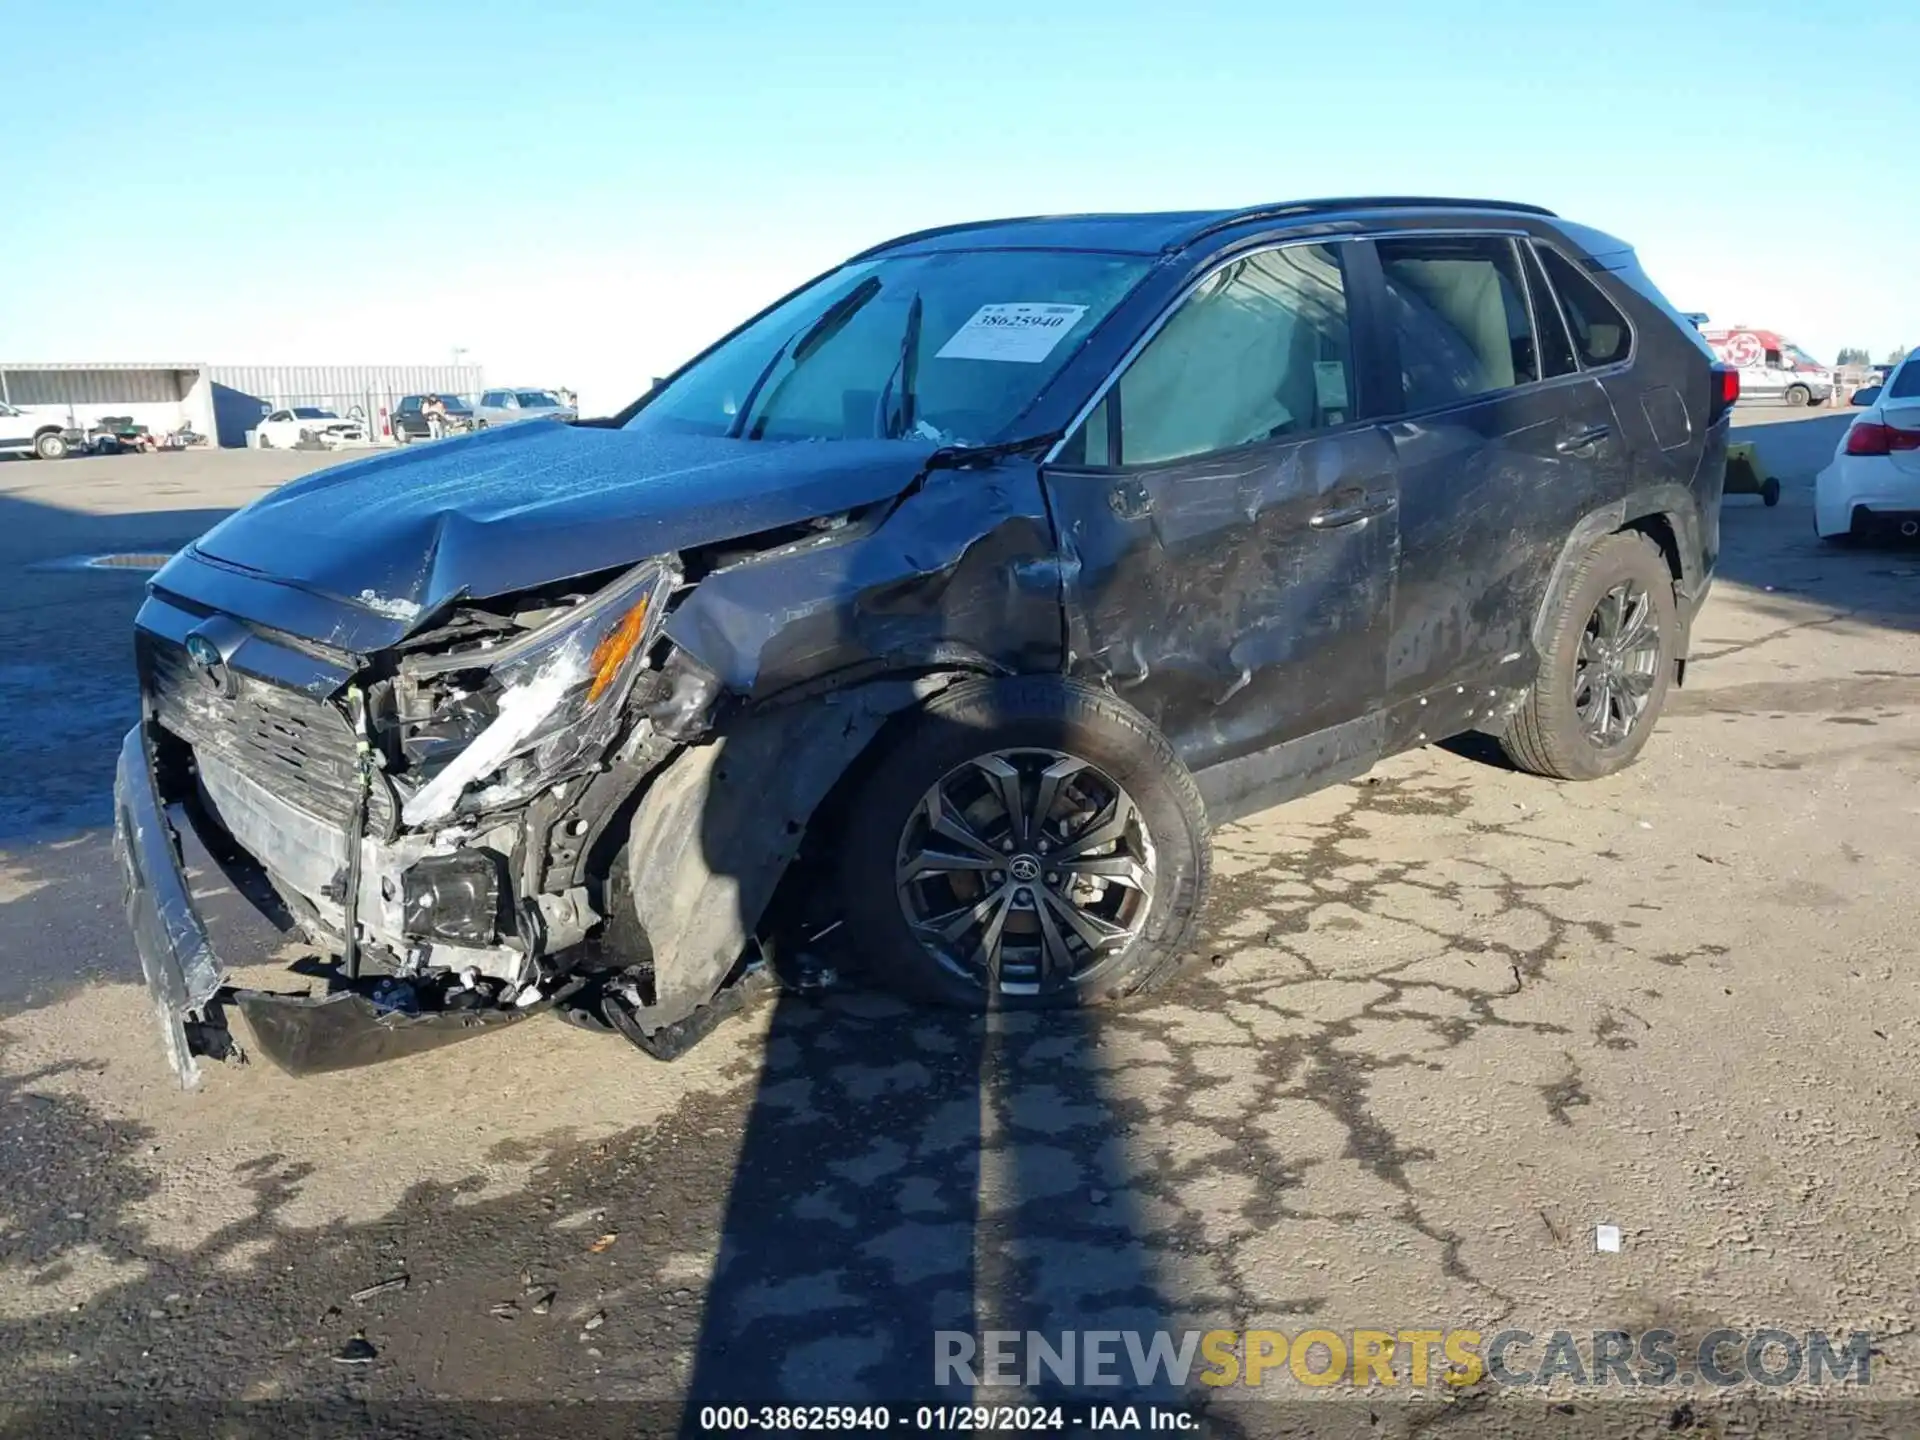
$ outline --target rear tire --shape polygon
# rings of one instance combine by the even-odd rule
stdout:
[[[1770,478],[1765,483],[1762,489],[1761,496],[1764,507],[1771,508],[1777,506],[1781,497],[1781,486],[1778,478]]]
[[[1508,719],[1500,745],[1514,765],[1536,774],[1563,780],[1591,780],[1618,772],[1637,760],[1657,721],[1674,673],[1679,630],[1672,578],[1665,557],[1650,539],[1635,532],[1619,532],[1599,540],[1578,563],[1573,581],[1552,618],[1537,677],[1518,713]],[[1605,637],[1610,616],[1600,608],[1620,597],[1622,619],[1618,645]],[[1635,616],[1653,633],[1649,652],[1644,637],[1629,640],[1627,629]],[[1617,650],[1624,659],[1617,666],[1610,657]]]
[[[36,437],[34,447],[35,454],[42,460],[58,460],[67,457],[70,448],[65,438],[56,432],[47,432]]]
[[[1210,877],[1208,826],[1197,786],[1164,737],[1132,708],[1099,690],[1050,677],[961,681],[905,720],[851,800],[839,876],[842,910],[870,978],[909,997],[969,1010],[1065,1008],[1098,1003],[1159,987],[1179,972],[1197,928]],[[936,918],[973,917],[949,942],[933,939]],[[944,818],[937,839],[928,822],[937,803]]]

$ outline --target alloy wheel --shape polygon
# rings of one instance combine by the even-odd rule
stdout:
[[[1127,949],[1145,923],[1154,895],[1155,861],[1150,838],[1131,795],[1100,768],[1051,748],[1021,748],[984,754],[955,767],[927,790],[902,831],[896,853],[895,880],[900,906],[914,937],[940,965],[997,995],[1026,996],[1082,984]]]
[[[1627,580],[1613,587],[1599,600],[1580,639],[1573,679],[1574,705],[1587,738],[1598,747],[1609,748],[1626,741],[1646,711],[1657,677],[1663,645],[1651,595],[1637,581]]]

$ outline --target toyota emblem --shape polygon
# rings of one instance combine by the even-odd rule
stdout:
[[[217,646],[203,634],[196,633],[188,636],[185,645],[188,656],[204,683],[224,698],[233,698],[236,692],[234,681]]]

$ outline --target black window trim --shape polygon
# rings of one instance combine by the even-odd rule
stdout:
[[[1551,377],[1552,382],[1582,378],[1587,370],[1575,343],[1573,331],[1562,302],[1531,237],[1524,240],[1516,239],[1516,250],[1524,248],[1526,253],[1519,257],[1523,276],[1529,293],[1535,334],[1536,355],[1542,374],[1541,383],[1546,383],[1544,356],[1540,349],[1540,308],[1542,297],[1538,292],[1544,291],[1544,301],[1550,305],[1574,368],[1568,374]]]
[[[1598,277],[1606,272],[1569,254],[1566,249],[1550,240],[1536,236],[1530,237],[1537,256],[1542,249],[1550,250],[1582,276],[1599,291],[1627,326],[1629,343],[1624,357],[1604,365],[1590,365],[1575,342],[1574,352],[1580,375],[1608,376],[1625,370],[1633,364],[1638,355],[1640,339],[1636,323],[1625,307],[1607,292]],[[1541,270],[1565,318],[1565,300],[1559,296],[1551,274],[1541,258]],[[1567,322],[1567,331],[1570,341],[1575,340],[1570,318]]]
[[[1370,323],[1370,300],[1360,298],[1348,256],[1341,257],[1349,336],[1352,417],[1342,425],[1313,430],[1303,435],[1260,440],[1199,455],[1135,464],[1111,464],[1120,413],[1117,385],[1131,365],[1185,303],[1206,282],[1228,266],[1261,255],[1302,246],[1332,246],[1364,241],[1369,237],[1344,232],[1330,235],[1304,235],[1257,243],[1215,255],[1170,297],[1166,304],[1117,361],[1041,460],[1041,467],[1065,473],[1119,473],[1156,470],[1240,453],[1263,446],[1291,444],[1341,434],[1377,423],[1360,360],[1366,340],[1363,325]],[[1078,464],[1061,465],[1058,458],[1112,391],[1114,403],[1108,418],[1109,463],[1095,464],[1089,458]],[[1363,265],[1369,278],[1378,278],[1372,265]]]

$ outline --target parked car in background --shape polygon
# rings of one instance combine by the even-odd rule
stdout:
[[[1840,543],[1877,531],[1912,538],[1920,535],[1920,355],[1911,355],[1897,366],[1883,386],[1868,386],[1855,393],[1852,402],[1860,411],[1837,446],[1833,460],[1815,479],[1815,526],[1820,538]]]
[[[250,432],[249,443],[256,449],[290,449],[305,445],[329,448],[348,443],[363,443],[368,436],[363,422],[342,417],[330,409],[319,407],[291,407],[273,411]]]
[[[1665,300],[1626,243],[1527,205],[1403,198],[1309,202],[1209,213],[1083,216],[952,225],[879,244],[768,307],[618,415],[574,425],[520,424],[426,454],[376,456],[301,479],[228,518],[158,572],[135,624],[144,716],[122,745],[114,807],[129,913],[166,1047],[186,1084],[236,1008],[258,1053],[299,1073],[370,1062],[565,1005],[668,1059],[780,973],[804,985],[826,936],[833,968],[916,997],[980,1010],[1088,1005],[1163,985],[1183,967],[1207,898],[1212,828],[1468,730],[1496,736],[1519,767],[1568,781],[1612,775],[1639,757],[1684,666],[1691,625],[1712,580],[1735,374]],[[210,826],[209,848],[275,889],[332,964],[323,995],[232,986],[197,910],[172,827]]]
[[[1709,328],[1702,332],[1718,359],[1739,370],[1741,398],[1801,406],[1825,403],[1836,388],[1833,372],[1778,332],[1741,326],[1723,328]]]
[[[428,395],[417,394],[403,397],[391,413],[389,421],[395,441],[404,444],[431,438],[431,428],[422,410]],[[474,410],[461,398],[444,394],[439,396],[447,412],[446,431],[451,434],[463,433],[477,427]]]
[[[494,389],[483,393],[474,409],[477,424],[482,428],[535,419],[548,419],[570,421],[577,419],[577,411],[553,391],[532,389]]]
[[[17,454],[52,460],[63,458],[77,449],[86,448],[86,433],[70,424],[65,412],[0,403],[0,454]]]

